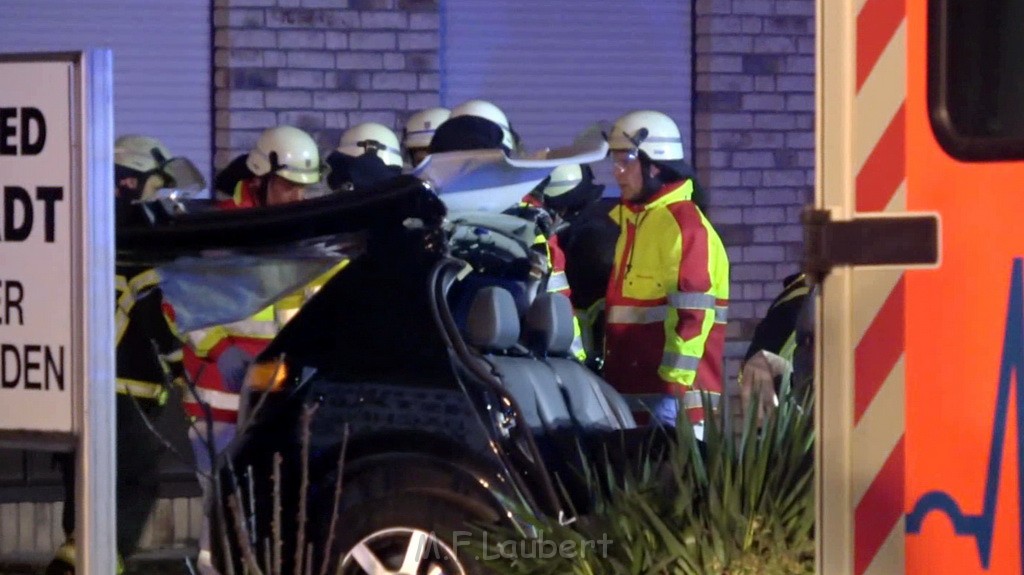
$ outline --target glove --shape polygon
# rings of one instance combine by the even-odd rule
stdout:
[[[654,419],[667,427],[675,428],[677,423],[679,405],[680,399],[674,396],[667,396],[653,406],[653,413]],[[692,427],[695,439],[700,442],[704,441],[705,423],[703,419],[704,412],[695,409],[691,409],[686,411],[686,417]]]
[[[231,346],[221,353],[216,362],[217,368],[221,375],[225,388],[232,393],[239,393],[242,387],[245,375],[254,358],[242,349],[236,346]]]
[[[786,375],[791,372],[792,367],[788,361],[773,353],[761,350],[749,359],[743,366],[740,379],[740,388],[741,402],[744,416],[748,413],[752,402],[756,404],[755,412],[757,425],[760,426],[764,420],[775,408],[778,402],[775,393],[775,379]]]

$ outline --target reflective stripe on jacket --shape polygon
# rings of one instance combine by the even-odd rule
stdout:
[[[217,362],[222,353],[232,347],[237,347],[253,358],[262,352],[281,329],[316,291],[347,264],[347,260],[340,263],[302,289],[285,297],[249,318],[240,321],[190,332],[184,335],[188,343],[184,351],[184,368],[195,385],[195,393],[186,391],[184,395],[184,406],[187,414],[194,417],[205,417],[204,411],[195,396],[209,404],[214,420],[230,423],[236,423],[239,406],[239,392],[229,386],[218,369]]]
[[[616,247],[615,264],[606,297],[607,305],[604,377],[621,392],[627,394],[649,394],[666,393],[680,395],[691,388],[720,393],[723,387],[724,348],[729,286],[729,266],[726,252],[718,235],[697,206],[690,200],[693,188],[691,180],[666,186],[644,205],[620,204],[612,213],[612,218],[620,223],[621,231]]]
[[[552,233],[550,237],[538,235],[535,240],[534,247],[538,249],[542,248],[547,257],[550,271],[546,286],[549,293],[560,293],[571,299],[572,293],[565,270],[566,260],[564,252],[561,248],[557,235]],[[581,327],[578,318],[574,317],[574,338],[569,352],[580,361],[585,361],[587,356],[583,340]],[[527,206],[541,210],[547,210],[541,201],[529,193],[521,199],[520,206]]]
[[[194,386],[194,390],[186,390],[183,395],[184,409],[189,416],[201,418],[206,416],[200,401],[209,405],[214,421],[236,423],[239,406],[239,392],[229,388],[217,366],[217,361],[223,352],[234,346],[253,358],[263,351],[289,317],[280,317],[272,305],[251,317],[240,321],[193,331],[179,336],[186,342],[183,357],[184,369]],[[254,179],[239,179],[216,193],[216,204],[219,209],[229,210],[259,207],[254,187],[259,183]],[[227,187],[231,190],[228,196]]]
[[[116,389],[117,393],[155,401],[162,404],[168,396],[170,383],[180,380],[182,370],[181,344],[162,311],[162,294],[158,285],[159,277],[153,269],[119,266],[115,280],[115,334],[116,356]]]
[[[547,284],[547,292],[552,293],[560,293],[571,299],[571,288],[565,272],[565,255],[559,245],[557,235],[553,235],[545,240],[551,272]],[[581,361],[585,361],[587,357],[583,341],[580,323],[578,318],[574,316],[574,336],[570,351],[574,357]]]
[[[219,191],[216,195],[216,204],[219,209],[233,209],[258,207],[262,204],[257,200],[256,190],[254,188],[258,185],[259,181],[254,179],[246,179],[236,182],[229,197]]]
[[[241,321],[186,333],[188,344],[184,351],[184,367],[201,399],[208,401],[211,396],[235,396],[233,401],[210,402],[214,420],[232,423],[236,422],[238,408],[237,389],[231,389],[217,367],[217,362],[223,352],[231,347],[237,347],[253,358],[262,352],[276,334],[280,327],[275,320],[274,307],[268,307],[251,317]],[[187,391],[183,397],[186,414],[195,417],[204,417],[204,412],[193,393]]]
[[[800,273],[789,276],[783,280],[783,289],[770,305],[768,310],[756,327],[750,344],[744,357],[744,363],[759,351],[766,350],[792,362],[797,342],[796,333],[797,319],[810,292],[810,286],[807,282],[805,274]]]

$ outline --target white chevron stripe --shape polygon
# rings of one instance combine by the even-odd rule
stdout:
[[[854,137],[854,163],[855,175],[860,171],[899,108],[906,98],[906,60],[907,56],[906,39],[906,18],[904,18],[856,97],[855,106]]]
[[[851,316],[851,329],[852,341],[859,343],[865,333],[903,274],[903,270],[881,269],[856,269],[852,276],[851,291],[853,306],[853,312]]]
[[[904,409],[905,377],[904,355],[901,355],[861,419],[859,424],[854,426],[851,439],[851,457],[854,471],[851,481],[851,501],[854,506],[858,504],[896,445],[904,433],[905,421]]]
[[[824,533],[826,544],[843,546],[843,573],[852,572],[855,510],[905,431],[905,358],[902,353],[862,417],[859,425],[853,425],[852,405],[848,405],[841,425],[849,425],[845,432],[848,465],[842,500],[844,529],[832,534]],[[907,18],[905,14],[860,90],[854,94],[852,124],[844,127],[849,130],[845,135],[851,145],[846,152],[854,182],[907,97]],[[849,330],[843,339],[854,343],[846,362],[853,360],[856,347],[901,278],[900,270],[857,270],[851,270],[849,288]],[[868,567],[867,573],[877,575],[902,572],[905,551],[904,522],[902,517],[889,533]],[[848,31],[856,44],[857,17],[863,10],[868,0],[853,0],[843,7],[831,6],[846,12]],[[906,204],[906,182],[905,177],[883,211],[904,211]],[[845,385],[847,401],[852,400],[852,385]],[[845,535],[845,539],[836,538],[837,533]]]
[[[905,563],[905,547],[904,542],[905,518],[901,516],[866,570],[863,575],[890,575],[903,572]]]
[[[886,212],[905,212],[907,203],[906,192],[906,178],[901,183],[883,211]]]

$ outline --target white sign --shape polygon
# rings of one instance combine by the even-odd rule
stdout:
[[[72,174],[72,104],[72,62],[0,62],[0,263],[0,429],[70,433],[73,429],[73,383],[76,375],[74,358],[84,353],[73,344],[75,308],[72,294],[76,279],[72,264],[76,243],[73,238],[71,193],[81,193]]]
[[[76,451],[76,572],[85,575],[115,572],[115,413],[113,173],[112,55],[108,49],[73,53],[0,55],[0,444],[39,449],[72,448]]]

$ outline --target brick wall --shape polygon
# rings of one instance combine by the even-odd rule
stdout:
[[[343,130],[362,121],[375,121],[399,130],[410,111],[438,105],[439,76],[438,72],[439,24],[438,0],[214,0],[214,47],[215,167],[220,168],[237,155],[250,149],[262,129],[281,123],[292,124],[313,133],[322,149],[335,148]]]
[[[731,262],[731,300],[727,350],[727,373],[734,378],[756,323],[780,289],[780,280],[798,269],[802,246],[801,210],[805,204],[813,201],[814,163],[814,0],[696,0],[695,163],[699,174],[710,189],[710,217],[727,246]]]

